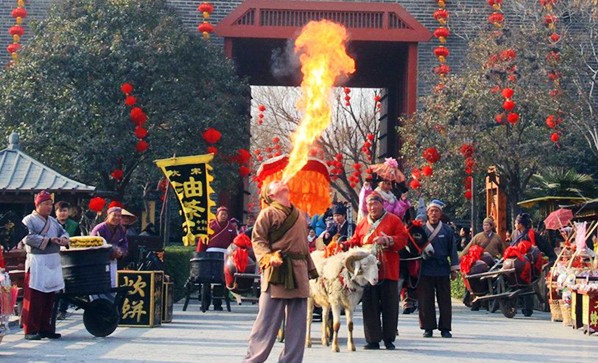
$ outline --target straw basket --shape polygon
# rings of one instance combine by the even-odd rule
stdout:
[[[572,319],[572,315],[571,306],[563,303],[562,301],[559,301],[560,309],[561,309],[562,319],[563,325],[568,326],[572,326],[573,324]]]
[[[553,299],[549,300],[549,304],[551,316],[551,321],[554,322],[562,322],[563,320],[563,315],[561,307],[559,303],[559,300],[551,300]]]

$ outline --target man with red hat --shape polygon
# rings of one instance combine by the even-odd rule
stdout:
[[[398,285],[400,262],[399,251],[406,246],[408,239],[408,233],[400,218],[396,215],[384,209],[385,200],[378,192],[374,191],[367,196],[366,203],[368,214],[358,222],[354,235],[345,243],[346,247],[353,246],[377,245],[382,251],[380,262],[380,283],[375,286],[367,286],[364,291],[363,298],[363,314],[365,338],[367,343],[363,349],[370,350],[380,348],[380,341],[384,342],[386,349],[391,350],[395,349],[394,342],[397,334],[399,295]]]
[[[223,260],[228,248],[231,244],[238,233],[236,224],[229,219],[229,213],[228,208],[224,206],[220,206],[217,210],[216,214],[216,218],[210,221],[209,225],[212,231],[208,238],[208,243],[204,244],[201,240],[198,240],[197,252],[217,252],[222,253]],[[213,299],[214,309],[216,311],[223,311],[221,299]]]
[[[50,323],[55,303],[56,293],[65,287],[62,272],[60,253],[60,247],[69,245],[69,235],[56,219],[51,216],[53,203],[52,196],[46,191],[41,191],[35,198],[35,210],[23,219],[23,223],[27,226],[29,233],[24,239],[27,251],[26,267],[23,303],[22,320],[26,340],[57,339],[62,336],[55,332],[55,327]]]

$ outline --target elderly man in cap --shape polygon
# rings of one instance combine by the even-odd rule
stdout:
[[[309,295],[309,278],[316,278],[318,274],[309,252],[307,242],[307,222],[303,214],[290,202],[288,186],[280,181],[275,181],[263,186],[260,196],[268,207],[261,210],[255,222],[252,234],[252,243],[256,258],[262,272],[259,310],[250,335],[247,353],[243,361],[245,363],[262,362],[266,361],[276,340],[277,333],[282,321],[286,316],[284,348],[281,353],[278,362],[298,363],[303,361],[306,333],[307,299]]]
[[[213,233],[208,236],[208,243],[206,244],[199,239],[197,249],[198,252],[217,252],[222,254],[224,260],[227,249],[231,244],[237,235],[237,225],[229,219],[229,213],[228,208],[224,206],[220,206],[217,210],[215,219],[212,220],[208,223]],[[213,301],[214,311],[222,311],[222,300],[218,298],[214,298]],[[222,285],[214,286],[215,292],[219,292],[218,294],[214,293],[214,295],[221,295],[224,293]],[[208,296],[211,300],[211,292],[208,290]],[[218,288],[222,291],[217,291]]]
[[[56,298],[55,293],[63,289],[65,287],[62,273],[61,260],[59,253],[61,246],[69,246],[69,236],[65,229],[51,215],[53,202],[50,193],[43,191],[35,196],[35,210],[23,219],[23,223],[27,226],[29,233],[24,239],[27,251],[26,267],[22,317],[25,340],[39,340],[43,338],[57,339],[62,336],[55,332],[55,327],[50,323]]]
[[[337,235],[339,236],[338,241],[341,242],[348,240],[346,239],[351,236],[355,230],[356,226],[352,221],[347,220],[347,207],[344,205],[339,203],[334,205],[332,209],[334,223],[323,233],[323,240],[325,245],[329,244],[334,236]]]
[[[459,267],[456,242],[453,231],[449,226],[441,221],[443,210],[445,204],[439,200],[432,200],[427,207],[427,221],[425,229],[430,245],[433,249],[433,253],[424,253],[421,269],[421,275],[417,291],[419,310],[419,316],[420,328],[424,330],[423,337],[431,338],[435,329],[440,329],[442,338],[451,338],[452,309],[449,277],[455,281]],[[437,324],[435,309],[435,297],[438,301],[439,319]]]
[[[120,260],[128,254],[128,242],[125,227],[121,224],[122,212],[122,208],[115,206],[108,208],[105,221],[95,226],[89,235],[103,237],[112,247],[110,253],[111,264],[110,268],[111,272],[111,279],[112,287],[116,287],[116,275],[118,268],[118,261]]]
[[[395,349],[394,342],[397,334],[399,295],[398,285],[400,264],[399,251],[407,245],[408,233],[400,218],[394,214],[385,210],[384,205],[385,201],[379,193],[374,191],[367,196],[367,216],[359,221],[354,234],[345,244],[346,247],[376,245],[382,250],[382,257],[380,261],[380,283],[375,286],[366,286],[363,296],[363,309],[364,331],[367,344],[363,348],[367,350],[380,349],[380,341],[384,342],[386,349],[391,350]]]
[[[488,217],[483,220],[483,231],[476,234],[460,253],[460,257],[468,253],[469,249],[474,245],[477,245],[483,248],[485,252],[490,253],[495,258],[500,258],[504,252],[505,246],[503,241],[499,235],[494,231],[495,227],[494,219],[492,217]]]

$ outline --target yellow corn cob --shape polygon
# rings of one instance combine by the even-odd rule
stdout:
[[[75,248],[98,247],[104,245],[104,240],[102,237],[94,236],[78,236],[76,237],[70,237],[70,247]]]

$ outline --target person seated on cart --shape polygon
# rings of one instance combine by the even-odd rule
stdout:
[[[209,225],[213,233],[209,235],[207,245],[198,239],[197,252],[216,252],[221,253],[224,261],[227,250],[237,235],[237,225],[229,219],[229,212],[228,208],[224,206],[220,206],[217,210],[216,214],[216,218],[210,221]],[[222,299],[213,299],[214,311],[222,311]],[[208,294],[208,299],[211,299],[211,290]],[[216,287],[213,288],[223,288],[222,286]]]
[[[531,217],[526,213],[519,213],[515,220],[515,229],[512,235],[512,239],[510,246],[515,246],[524,241],[528,241],[537,246],[544,256],[548,258],[549,263],[553,263],[557,258],[553,248],[540,234],[535,232],[532,228],[532,224]],[[523,295],[523,307],[522,311],[525,316],[530,316],[533,311],[533,295]]]
[[[489,253],[494,259],[499,259],[503,254],[505,249],[505,245],[502,239],[495,231],[495,225],[493,217],[486,217],[483,222],[483,231],[475,235],[472,239],[459,254],[460,259],[469,253],[470,248],[473,246],[480,246],[484,251]],[[466,306],[471,306],[471,310],[475,311],[479,310],[479,304],[471,304],[471,293],[469,289],[466,289],[465,295],[463,301]]]
[[[53,202],[52,197],[47,191],[42,191],[35,196],[35,210],[23,219],[23,223],[27,226],[29,233],[23,240],[27,250],[27,255],[23,301],[22,320],[24,333],[27,340],[56,339],[61,338],[61,334],[55,332],[55,326],[50,323],[56,298],[56,293],[65,288],[59,251],[61,246],[68,246],[69,242],[68,233],[51,215]]]
[[[116,287],[116,275],[118,268],[118,262],[124,258],[128,253],[128,242],[126,234],[126,230],[121,223],[122,215],[122,208],[117,206],[108,208],[105,221],[95,226],[90,233],[91,236],[99,236],[104,238],[106,242],[112,246],[110,253],[110,261],[111,283],[112,287]]]

